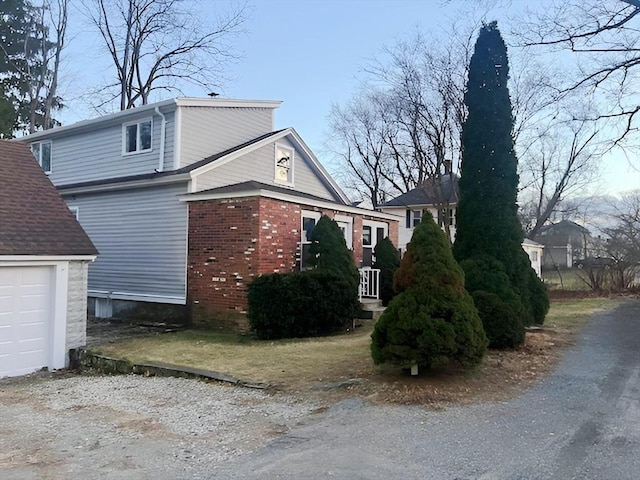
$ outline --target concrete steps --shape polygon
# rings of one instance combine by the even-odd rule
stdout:
[[[361,300],[362,310],[362,316],[366,319],[370,319],[375,322],[381,316],[385,309],[382,305],[381,300],[364,298]]]

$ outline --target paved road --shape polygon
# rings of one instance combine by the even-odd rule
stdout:
[[[211,470],[211,478],[282,479],[338,479],[541,480],[545,479],[640,480],[640,300],[629,300],[613,311],[596,316],[582,332],[577,345],[569,351],[555,373],[522,396],[507,402],[483,404],[432,412],[419,408],[370,406],[356,400],[345,401],[332,407],[325,416],[298,427],[259,450]]]

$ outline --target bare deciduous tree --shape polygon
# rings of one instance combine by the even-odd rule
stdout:
[[[180,85],[186,83],[194,84],[207,89],[215,88],[222,77],[221,70],[225,63],[238,57],[225,40],[238,32],[245,19],[247,8],[243,6],[219,17],[214,25],[205,25],[195,8],[194,2],[183,0],[85,0],[85,13],[98,30],[115,68],[116,81],[103,87],[101,93],[107,93],[106,100],[96,107],[100,108],[119,97],[121,110],[148,103],[150,94],[157,90],[180,91]]]
[[[535,138],[531,140],[526,153],[521,160],[520,178],[521,184],[520,197],[521,215],[527,236],[535,240],[540,230],[551,217],[564,199],[573,193],[579,193],[597,179],[597,169],[601,153],[598,142],[598,130],[592,123],[583,121],[569,121],[565,122],[556,122],[543,131],[535,130],[524,135],[534,134]]]
[[[607,237],[605,248],[606,254],[612,261],[610,270],[612,287],[617,290],[623,290],[640,283],[640,235],[640,189],[624,196],[616,205],[616,212],[613,216],[614,220],[614,225],[602,229],[602,233]]]
[[[556,7],[529,14],[526,20],[521,21],[517,33],[525,47],[542,46],[558,51],[561,59],[564,52],[572,52],[578,62],[576,75],[568,77],[557,85],[556,99],[577,93],[583,98],[598,95],[603,99],[599,104],[600,109],[595,115],[583,118],[604,123],[610,128],[615,128],[614,141],[618,144],[637,132],[640,108],[636,96],[636,86],[640,76],[640,53],[638,31],[640,24],[640,0],[601,1],[597,0],[571,0],[557,3]]]

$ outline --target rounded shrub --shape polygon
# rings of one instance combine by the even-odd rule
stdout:
[[[358,308],[357,297],[354,303],[352,287],[346,279],[331,272],[313,270],[303,272],[263,275],[255,279],[248,287],[248,318],[251,328],[257,337],[263,339],[296,338],[329,334],[342,329],[350,323]]]
[[[465,273],[466,281],[466,287],[473,299],[488,338],[490,349],[511,348],[521,345],[525,338],[525,330],[523,321],[524,311],[520,296],[513,289],[502,263],[487,255],[474,257],[463,261],[460,264]]]
[[[395,273],[399,267],[400,263],[400,254],[398,250],[393,244],[389,237],[386,237],[378,242],[374,250],[375,260],[373,267],[380,270],[380,299],[383,305],[387,306],[396,293],[393,287],[393,280]]]
[[[486,350],[487,340],[479,316],[470,296],[464,287],[464,274],[453,258],[448,241],[428,213],[416,228],[411,241],[396,273],[394,284],[398,295],[392,299],[387,308],[376,324],[372,337],[372,356],[376,364],[387,362],[404,367],[420,366],[429,368],[454,361],[466,366],[478,365]]]

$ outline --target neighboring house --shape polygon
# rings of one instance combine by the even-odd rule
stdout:
[[[455,173],[447,173],[434,179],[429,179],[421,185],[389,201],[378,207],[380,211],[398,216],[405,220],[400,222],[398,237],[398,247],[403,254],[407,245],[410,241],[415,227],[421,220],[426,211],[430,212],[434,219],[443,230],[448,230],[451,242],[455,241],[456,227],[456,211],[459,194],[458,182],[459,178]],[[541,265],[544,246],[525,238],[522,246],[530,258],[532,267],[541,278]]]
[[[429,179],[421,185],[379,206],[378,209],[383,212],[401,217],[397,247],[404,253],[406,246],[410,241],[415,227],[420,221],[425,211],[429,211],[437,223],[444,228],[448,226],[451,243],[455,240],[456,224],[456,209],[458,198],[458,176],[453,173],[447,173],[435,179]]]
[[[544,245],[543,268],[570,268],[577,262],[588,257],[589,245],[593,242],[588,229],[572,221],[567,220],[563,220],[557,223],[544,225],[540,230],[535,240]]]
[[[397,219],[392,215],[352,206],[348,199],[293,128],[273,131],[273,115],[280,102],[219,99],[179,98],[148,105],[83,122],[29,135],[21,140],[27,142],[45,170],[100,251],[100,257],[89,269],[89,293],[98,316],[111,317],[114,308],[129,307],[129,302],[186,305],[192,321],[219,324],[227,319],[240,321],[246,309],[246,286],[255,275],[291,271],[304,267],[303,256],[312,228],[323,213],[337,221],[359,266],[378,237],[389,235],[397,242]]]
[[[534,270],[539,277],[542,278],[542,264],[545,246],[541,244],[529,239],[525,238],[522,244],[523,248],[528,255],[530,259],[531,265]]]
[[[87,264],[95,259],[98,251],[33,158],[27,145],[0,140],[0,377],[23,375],[45,367],[62,368],[68,365],[68,349],[84,346],[86,339],[87,292]]]

